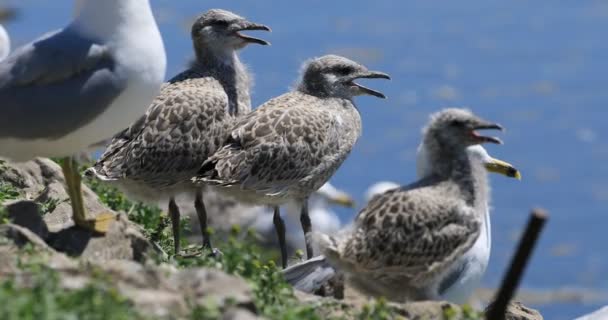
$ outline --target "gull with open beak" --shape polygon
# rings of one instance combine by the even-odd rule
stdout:
[[[459,266],[453,274],[444,281],[441,299],[461,304],[467,302],[479,284],[488,266],[491,249],[490,205],[486,203],[484,216],[479,237],[471,249],[458,260]],[[310,293],[316,292],[319,288],[338,273],[325,257],[321,256],[291,266],[284,271],[285,279],[297,289]],[[488,172],[494,173],[521,180],[521,174],[519,170],[507,162],[491,157],[481,145],[475,145],[467,148],[467,152],[470,158],[482,162]],[[365,194],[366,201],[370,201],[375,197],[400,187],[397,183],[389,181],[381,181],[369,187]],[[417,158],[417,178],[423,178],[432,172],[427,156],[425,144],[421,144],[418,149]]]
[[[300,220],[305,235],[311,232],[311,223],[308,211],[308,197],[329,180],[350,153],[361,133],[361,117],[354,103],[354,96],[369,95],[384,98],[383,93],[364,87],[354,81],[361,78],[390,79],[387,74],[370,70],[361,64],[340,56],[326,55],[304,63],[302,78],[295,90],[270,100],[242,119],[232,130],[225,145],[205,162],[194,181],[215,186],[242,202],[274,207],[274,222],[281,248],[283,267],[287,265],[287,249],[285,243],[285,226],[279,211],[279,205],[294,200],[302,205]],[[312,247],[307,240],[306,251],[309,258],[313,256]]]
[[[196,174],[202,163],[226,141],[230,133],[229,128],[239,119],[251,111],[250,89],[251,85],[251,76],[239,59],[238,51],[251,43],[265,45],[269,44],[264,40],[244,35],[241,31],[250,30],[271,31],[267,26],[251,22],[227,10],[213,9],[201,15],[193,24],[191,34],[196,60],[189,68],[176,76],[164,85],[146,114],[124,131],[116,135],[107,149],[94,166],[86,172],[90,175],[115,185],[129,196],[142,201],[153,202],[168,202],[168,210],[172,223],[176,254],[180,248],[180,212],[175,200],[176,195],[185,193],[194,196],[194,205],[199,219],[204,246],[211,248],[210,236],[207,230],[207,214],[203,199],[203,189],[191,183],[190,178]]]
[[[469,148],[484,143],[502,143],[498,138],[479,135],[478,130],[503,128],[496,124],[488,122],[463,109],[446,109],[431,116],[431,120],[423,132],[422,155],[418,160],[427,164],[419,173],[423,177],[413,184],[389,190],[374,197],[358,215],[352,227],[336,235],[313,233],[312,237],[327,260],[319,259],[310,263],[317,273],[327,275],[325,263],[344,273],[349,284],[369,296],[384,296],[393,301],[460,299],[470,294],[468,285],[477,282],[487,263],[479,260],[486,260],[490,252],[480,252],[476,247],[489,248],[489,226],[484,220],[488,212],[489,190],[487,179],[487,168],[483,163],[486,158],[471,154]],[[303,268],[293,267],[288,278],[304,283],[316,283],[309,273],[303,272]]]

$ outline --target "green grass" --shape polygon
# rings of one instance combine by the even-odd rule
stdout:
[[[4,202],[8,200],[13,200],[19,197],[20,193],[15,187],[10,184],[0,180],[0,205]],[[0,173],[2,173],[7,169],[5,160],[0,159]]]

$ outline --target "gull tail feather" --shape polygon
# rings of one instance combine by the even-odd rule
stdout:
[[[336,270],[332,267],[324,256],[318,256],[313,258],[291,266],[282,271],[286,281],[294,287],[294,288],[307,293],[313,293],[318,290],[336,274]]]

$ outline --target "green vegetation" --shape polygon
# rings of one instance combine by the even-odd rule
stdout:
[[[6,181],[0,181],[0,209],[2,203],[8,200],[12,200],[17,198],[20,196],[20,192],[10,184],[5,182]],[[6,163],[4,160],[0,159],[0,173],[2,173],[7,169],[6,167]]]
[[[55,272],[42,264],[38,263],[24,266],[33,276],[28,286],[17,286],[13,279],[0,283],[0,300],[6,303],[0,303],[0,319],[40,320],[81,319],[99,320],[106,319],[145,319],[138,314],[130,303],[119,295],[115,289],[108,287],[102,279],[96,280],[80,289],[74,290],[65,290],[59,286],[59,280]]]

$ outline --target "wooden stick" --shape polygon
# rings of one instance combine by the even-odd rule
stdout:
[[[527,227],[524,234],[520,240],[516,253],[507,272],[504,277],[500,288],[493,303],[487,310],[486,315],[486,320],[504,320],[507,308],[518,287],[533,250],[539,237],[543,227],[548,217],[547,213],[541,209],[533,209]]]

